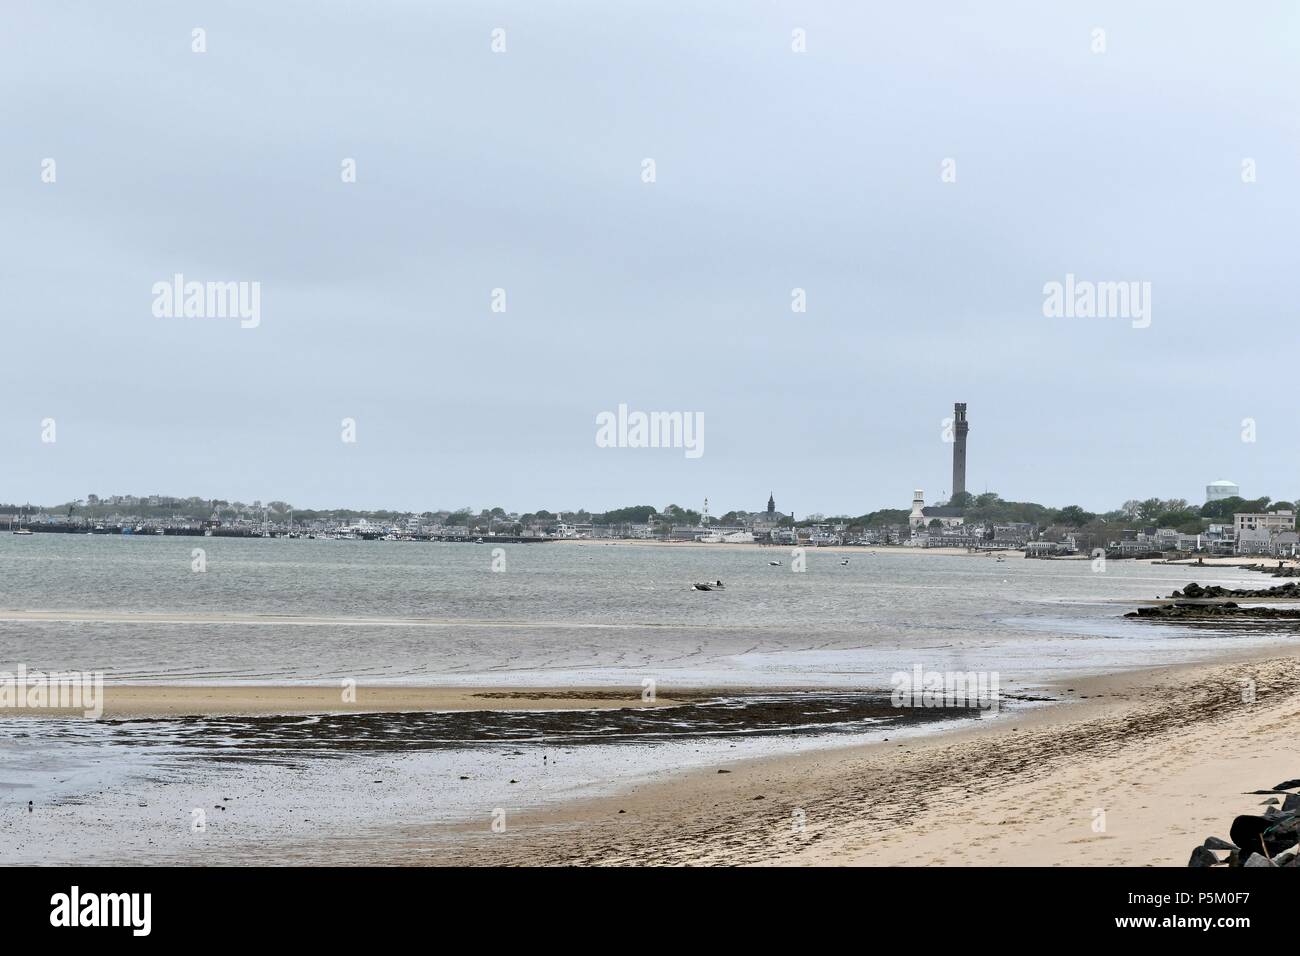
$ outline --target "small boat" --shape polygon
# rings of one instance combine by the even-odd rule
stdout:
[[[781,562],[779,561],[770,561],[768,562],[769,566],[781,566]]]
[[[850,559],[846,558],[841,561],[841,566],[846,566],[849,564],[849,560]]]
[[[12,533],[16,535],[28,536],[33,534],[32,530],[25,528],[15,529]]]
[[[692,590],[701,591],[711,591],[715,589],[713,585],[707,584],[696,583],[692,585]]]

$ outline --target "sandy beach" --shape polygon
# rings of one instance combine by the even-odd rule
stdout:
[[[1211,834],[1225,835],[1234,815],[1256,811],[1263,798],[1243,794],[1300,775],[1300,651],[1259,660],[1166,668],[1074,681],[1059,689],[1066,702],[965,729],[912,739],[731,764],[726,768],[667,775],[629,792],[518,815],[507,834],[488,833],[482,827],[405,830],[368,847],[377,862],[406,863],[432,860],[462,864],[1138,865],[1185,866],[1192,847]],[[1243,686],[1254,686],[1254,703],[1243,701]]]
[[[292,843],[233,844],[232,855],[250,862],[499,865],[1129,865],[1184,866],[1192,847],[1210,835],[1225,835],[1234,815],[1257,811],[1263,798],[1245,793],[1300,775],[1300,650],[1248,650],[1223,660],[1064,680],[1051,689],[1056,703],[1018,708],[995,717],[919,734],[902,732],[890,740],[739,760],[718,756],[685,770],[661,762],[638,775],[634,747],[618,786],[567,798],[553,787],[540,802],[538,763],[527,760],[509,770],[519,791],[505,832],[458,820],[363,826],[347,837],[296,831]],[[665,689],[649,704],[632,688],[360,687],[354,703],[343,704],[337,688],[268,686],[111,686],[106,688],[109,717],[448,711],[552,711],[667,706],[701,700],[709,691]],[[455,789],[456,779],[423,784]],[[248,797],[228,782],[221,791]],[[226,859],[216,848],[210,862]]]

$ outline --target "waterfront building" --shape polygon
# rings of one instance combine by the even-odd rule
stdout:
[[[1295,512],[1287,510],[1274,512],[1253,514],[1245,513],[1234,514],[1234,523],[1239,535],[1242,530],[1266,529],[1270,532],[1295,531]]]
[[[921,528],[925,526],[927,522],[924,512],[924,493],[923,489],[915,489],[912,502],[911,512],[909,516],[909,526],[914,529]]]
[[[1238,554],[1266,554],[1273,555],[1294,553],[1295,512],[1284,510],[1275,512],[1254,514],[1234,514],[1235,549]]]

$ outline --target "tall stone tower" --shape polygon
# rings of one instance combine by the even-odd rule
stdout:
[[[952,500],[957,500],[958,495],[964,495],[966,491],[966,449],[967,435],[969,428],[966,416],[967,403],[954,403],[954,438],[952,492]]]

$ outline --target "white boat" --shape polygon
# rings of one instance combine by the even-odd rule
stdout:
[[[24,528],[14,529],[13,534],[16,535],[28,536],[34,533],[29,529]]]

